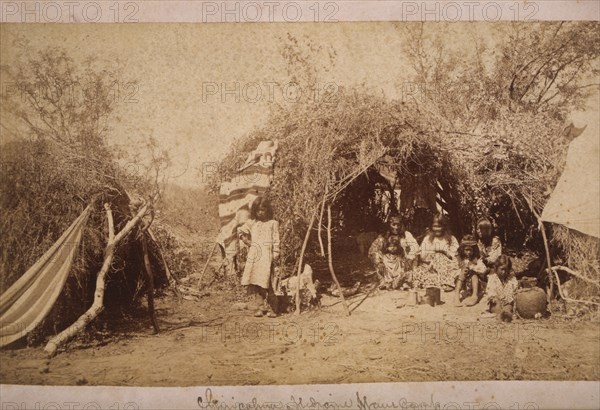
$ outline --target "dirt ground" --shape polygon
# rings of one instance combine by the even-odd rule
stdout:
[[[158,314],[162,329],[160,334],[154,335],[147,317],[140,319],[135,330],[125,329],[112,335],[106,341],[84,346],[70,346],[47,363],[41,347],[4,350],[0,352],[0,382],[9,384],[154,386],[232,385],[458,380],[600,380],[600,326],[596,323],[567,320],[556,314],[547,319],[532,321],[516,320],[508,325],[480,315],[481,307],[426,306],[402,307],[407,292],[370,290],[365,286],[365,291],[350,298],[351,316],[345,316],[340,300],[331,296],[323,296],[321,307],[297,315],[289,314],[274,318],[254,318],[250,310],[243,310],[232,294],[214,293],[197,301],[179,300],[170,294],[158,300]],[[450,294],[443,294],[443,299],[449,299]]]

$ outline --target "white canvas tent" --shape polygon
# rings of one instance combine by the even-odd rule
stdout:
[[[600,113],[596,111],[591,111],[572,117],[575,127],[585,127],[583,133],[571,142],[568,150],[565,168],[560,179],[542,213],[542,220],[548,222],[559,224],[593,237],[600,238]]]

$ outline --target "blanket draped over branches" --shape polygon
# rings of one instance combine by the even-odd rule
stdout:
[[[24,336],[38,325],[42,321],[52,308],[62,290],[71,269],[73,259],[78,251],[84,228],[90,214],[91,206],[88,206],[46,253],[9,288],[0,297],[0,348]]]
[[[217,241],[227,259],[230,260],[236,254],[238,247],[237,229],[248,217],[252,202],[259,196],[264,194],[271,183],[275,155],[278,147],[277,141],[263,141],[248,156],[246,160],[229,181],[223,182],[220,187],[218,212],[221,226]]]

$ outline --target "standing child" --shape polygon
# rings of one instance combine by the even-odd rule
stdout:
[[[463,306],[461,305],[472,306],[478,303],[479,297],[479,288],[480,276],[485,275],[486,267],[480,257],[476,239],[471,235],[465,235],[461,242],[458,251],[460,272],[457,280],[457,284],[455,292],[455,306]],[[471,284],[472,294],[461,303],[460,296],[463,287],[469,283]]]
[[[496,259],[494,266],[494,273],[489,276],[486,291],[484,298],[488,307],[490,312],[494,313],[498,316],[500,320],[510,322],[512,319],[512,314],[515,294],[518,288],[518,282],[512,270],[512,263],[510,258],[506,255],[502,255]]]
[[[273,219],[273,214],[270,202],[265,197],[257,197],[251,207],[250,218],[239,230],[239,237],[248,247],[248,254],[241,281],[242,285],[247,286],[249,294],[254,295],[257,308],[255,316],[260,317],[266,315],[271,318],[277,316],[267,302],[267,295],[273,293],[274,271],[274,265],[278,261],[280,250],[279,223]]]

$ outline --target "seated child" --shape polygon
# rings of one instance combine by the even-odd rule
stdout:
[[[465,235],[461,242],[458,250],[460,273],[457,279],[457,283],[455,291],[455,306],[474,306],[479,301],[480,277],[485,276],[487,269],[480,257],[476,239],[471,235]],[[461,303],[460,298],[463,287],[466,292],[469,283],[471,284],[472,294]]]
[[[492,270],[495,262],[502,253],[502,245],[499,237],[494,235],[494,230],[492,222],[487,218],[481,218],[477,224],[478,245],[480,256],[484,264],[488,269],[488,273]]]
[[[497,259],[494,265],[493,273],[488,276],[488,282],[484,298],[489,311],[496,314],[500,320],[509,322],[512,320],[512,316],[515,294],[518,288],[518,282],[512,269],[512,263],[510,258],[505,255],[500,255]]]
[[[405,278],[404,260],[405,254],[400,242],[400,237],[397,235],[390,235],[385,237],[382,249],[381,259],[378,268],[378,273],[381,278],[380,289],[398,289],[401,285]]]

